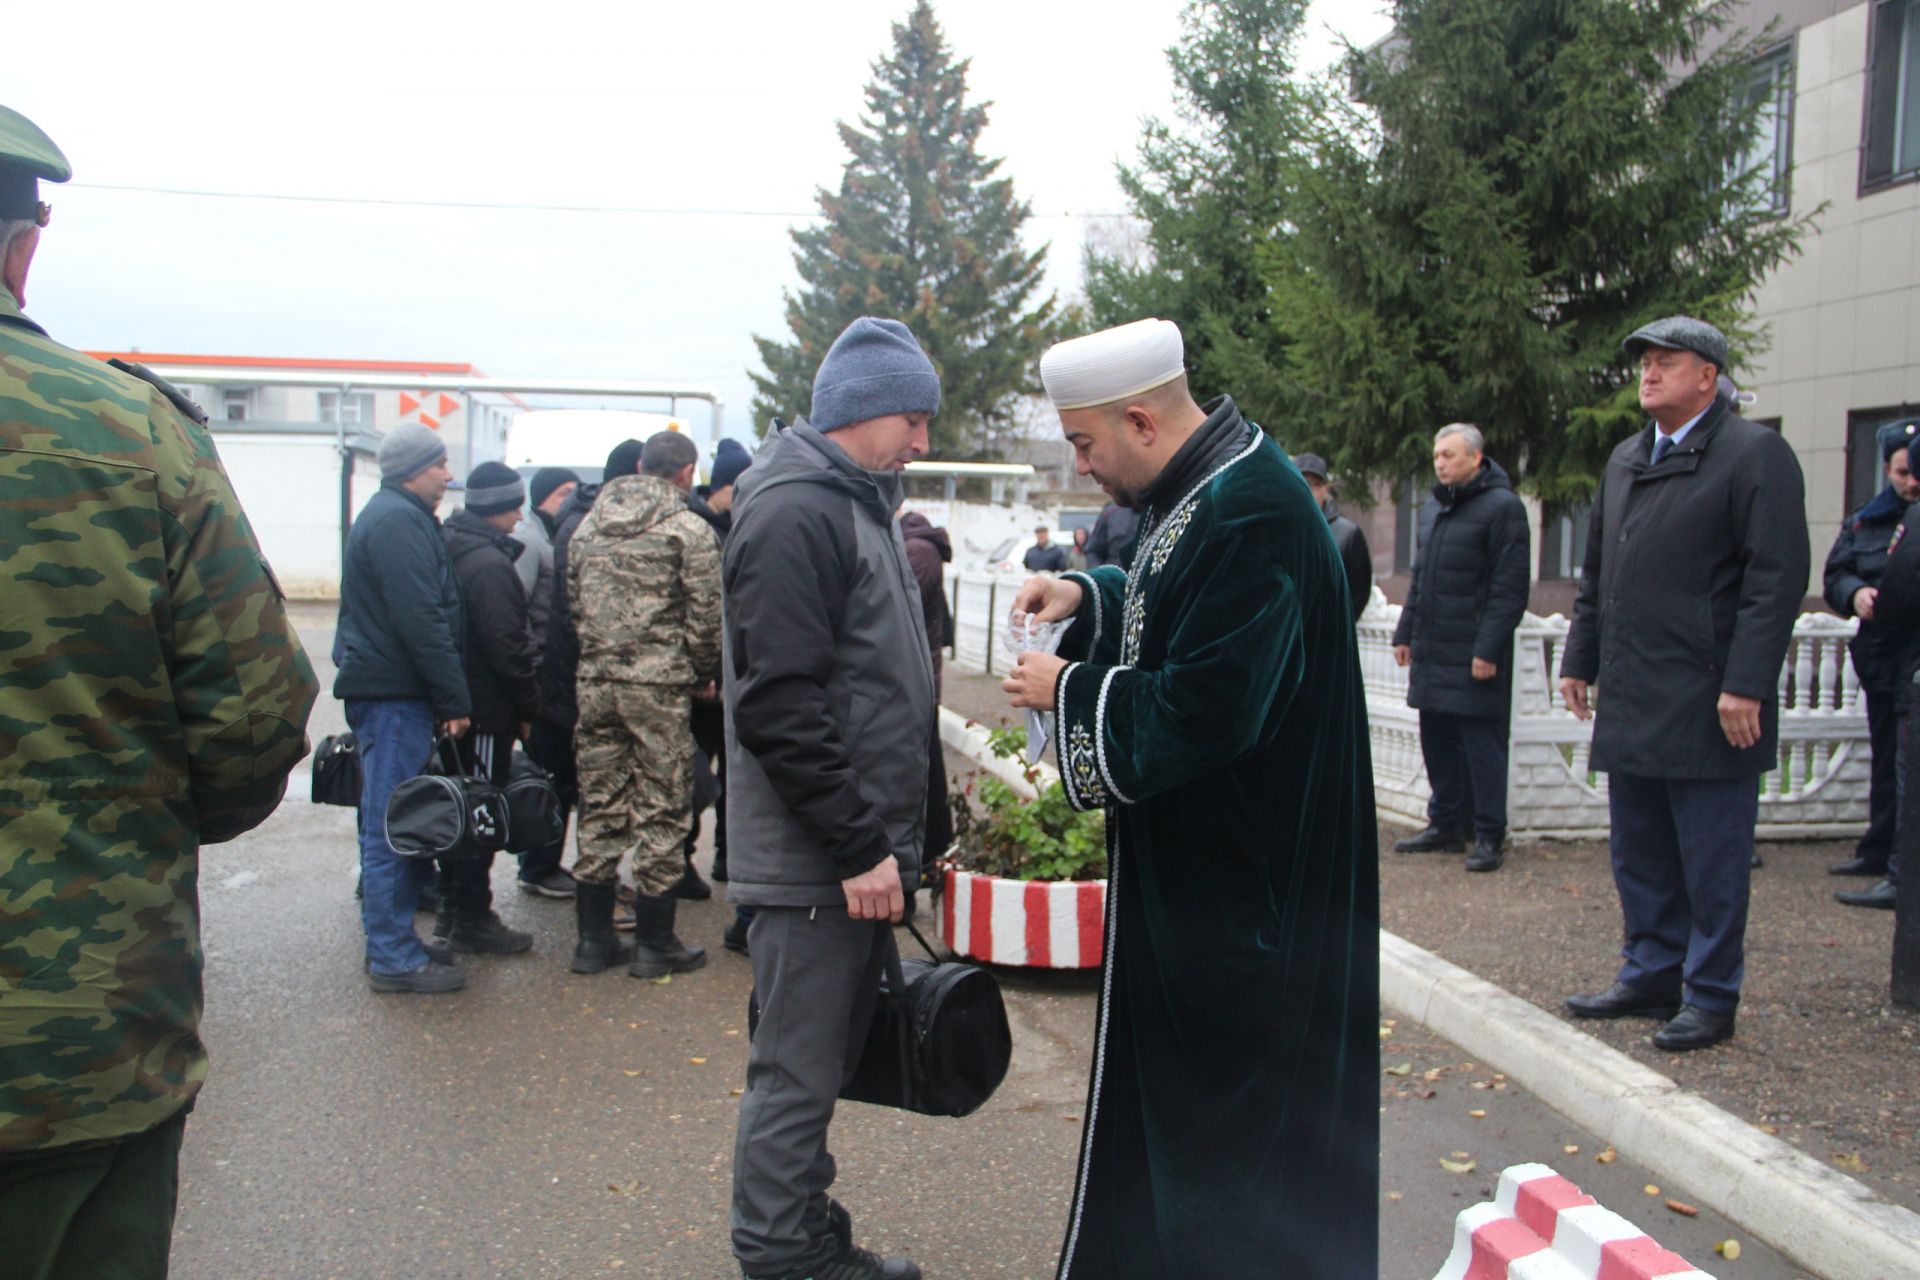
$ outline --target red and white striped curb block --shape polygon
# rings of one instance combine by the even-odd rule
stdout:
[[[940,934],[947,947],[957,955],[992,964],[1069,969],[1097,967],[1102,961],[1106,881],[1046,882],[1010,880],[949,869],[941,899]]]
[[[1434,1280],[1714,1280],[1710,1275],[1697,1269],[1543,1164],[1522,1164],[1503,1171],[1495,1198],[1458,1214],[1453,1252]]]

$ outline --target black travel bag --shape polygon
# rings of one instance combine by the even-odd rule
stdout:
[[[840,1090],[840,1098],[926,1114],[957,1117],[971,1114],[987,1101],[1005,1078],[1012,1057],[1010,1028],[996,978],[982,967],[953,960],[942,961],[909,921],[907,928],[933,960],[902,959],[890,936],[879,999],[861,1056],[849,1082]],[[749,1035],[758,1027],[758,996],[749,998]]]
[[[391,847],[403,856],[424,859],[471,857],[498,852],[507,845],[510,835],[510,817],[505,792],[489,779],[464,773],[451,739],[440,737],[426,767],[432,769],[437,761],[443,772],[426,772],[401,782],[392,794],[386,813],[386,835]]]
[[[357,736],[350,732],[323,737],[314,753],[312,768],[312,803],[358,808],[360,802],[362,781]]]
[[[521,750],[515,748],[511,760],[510,779],[504,789],[509,819],[508,853],[524,853],[547,847],[563,838],[565,827],[565,816],[558,792],[548,771],[533,761]]]

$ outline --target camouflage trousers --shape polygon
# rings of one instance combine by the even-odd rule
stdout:
[[[684,686],[582,681],[579,686],[575,754],[579,784],[578,854],[571,873],[586,883],[612,883],[622,857],[631,852],[633,878],[640,893],[661,895],[680,878],[684,865],[682,852],[691,817],[694,747],[689,718],[691,690]]]

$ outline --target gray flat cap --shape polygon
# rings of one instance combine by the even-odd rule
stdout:
[[[1324,481],[1330,481],[1327,463],[1319,456],[1309,452],[1294,456],[1292,460],[1297,469],[1304,475],[1314,476]]]
[[[1706,322],[1685,316],[1674,316],[1658,320],[1643,326],[1632,333],[1621,344],[1629,356],[1637,359],[1648,346],[1693,352],[1723,371],[1727,368],[1728,343],[1721,331]]]

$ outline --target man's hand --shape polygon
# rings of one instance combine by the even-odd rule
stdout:
[[[1057,621],[1072,616],[1079,608],[1083,598],[1083,590],[1079,584],[1068,579],[1043,576],[1036,576],[1028,579],[1017,592],[1011,609],[1014,614],[1035,614],[1040,622]]]
[[[1003,690],[1010,694],[1011,704],[1017,708],[1029,708],[1045,711],[1054,709],[1057,683],[1061,672],[1068,663],[1057,656],[1035,652],[1021,653],[1003,685]]]
[[[1395,645],[1393,649],[1394,657],[1397,665],[1404,668],[1410,665],[1412,653],[1411,645]]]
[[[531,730],[531,722],[523,722],[518,723],[518,731],[519,741],[523,743],[527,742],[530,738]]]
[[[1471,661],[1471,674],[1473,679],[1477,681],[1484,681],[1493,679],[1498,673],[1497,664],[1475,657]]]
[[[468,731],[471,725],[470,717],[460,717],[441,722],[439,728],[441,733],[452,738],[458,738],[464,736]]]
[[[714,702],[718,697],[716,681],[710,681],[694,691],[693,696],[695,700],[703,702]]]
[[[1854,614],[1863,621],[1872,621],[1877,597],[1877,589],[1870,586],[1859,588],[1853,595],[1852,604]]]
[[[1761,701],[1723,692],[1718,701],[1718,714],[1724,734],[1731,745],[1739,749],[1746,749],[1756,744],[1761,738]]]
[[[1593,717],[1588,696],[1589,686],[1587,681],[1567,677],[1560,680],[1559,687],[1564,704],[1579,720],[1585,721]]]
[[[898,923],[904,913],[904,896],[897,858],[890,854],[880,863],[858,875],[842,881],[850,918],[858,920],[885,920]]]

